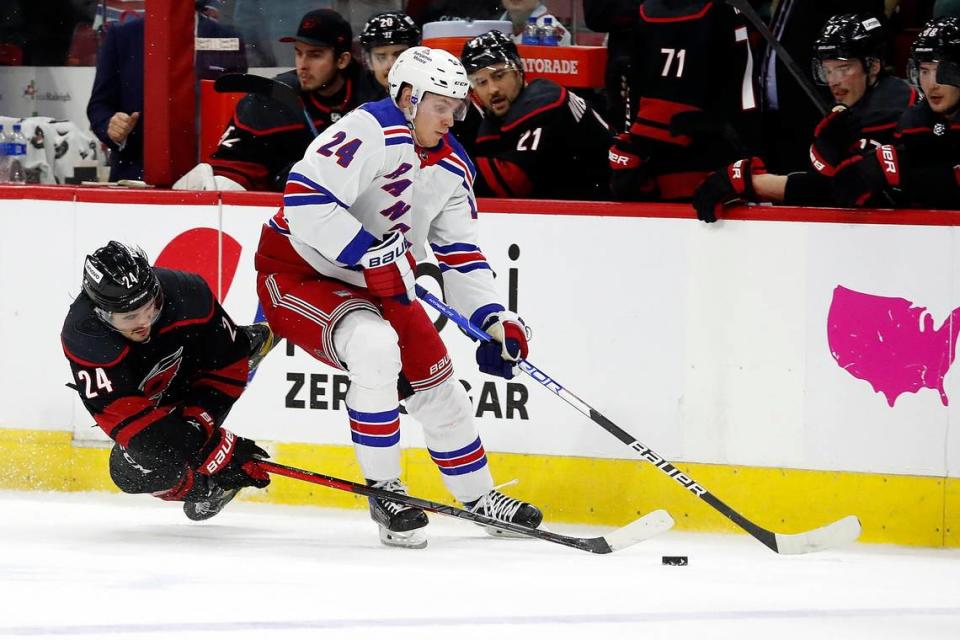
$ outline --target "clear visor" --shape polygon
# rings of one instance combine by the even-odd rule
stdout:
[[[916,88],[920,90],[920,61],[911,57],[907,64],[907,74],[909,82]]]
[[[860,71],[869,67],[871,58],[864,60],[862,64],[859,59],[835,59],[821,60],[815,58],[812,62],[812,75],[820,85],[828,85],[833,81],[838,81],[846,78]]]
[[[916,88],[922,91],[921,79],[931,80],[937,84],[945,85],[960,86],[960,66],[951,62],[926,59],[922,60],[910,58],[907,65],[908,79]]]
[[[500,64],[480,68],[470,74],[469,79],[472,89],[480,89],[486,86],[490,82],[498,83],[504,79],[508,74],[519,73],[520,69],[514,63]]]
[[[418,107],[418,111],[422,111],[430,115],[442,118],[447,118],[451,117],[457,121],[463,121],[466,117],[468,105],[466,99],[460,99],[431,93],[427,93],[421,103]]]
[[[116,330],[123,332],[151,326],[158,320],[163,306],[163,295],[162,291],[137,309],[124,312],[114,312],[97,308],[96,312],[99,318]]]

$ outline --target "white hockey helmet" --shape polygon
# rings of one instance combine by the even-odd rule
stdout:
[[[401,90],[405,85],[411,86],[411,110],[405,113],[411,122],[415,116],[418,106],[427,92],[463,101],[455,116],[456,120],[462,120],[466,113],[467,105],[466,100],[469,88],[469,81],[465,70],[459,59],[445,50],[416,46],[403,51],[389,71],[388,80],[391,98],[398,107]]]

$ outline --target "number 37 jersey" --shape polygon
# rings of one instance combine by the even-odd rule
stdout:
[[[259,272],[299,271],[331,277],[363,289],[366,285],[358,263],[364,252],[394,230],[403,233],[417,261],[425,260],[428,241],[443,273],[449,302],[471,314],[494,305],[493,273],[479,247],[477,227],[477,207],[473,189],[475,167],[454,137],[448,134],[433,150],[415,146],[410,127],[403,114],[389,98],[363,105],[326,130],[310,144],[302,160],[293,166],[286,183],[281,210],[266,223],[255,262]]]

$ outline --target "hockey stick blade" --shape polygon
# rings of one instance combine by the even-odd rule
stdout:
[[[624,548],[670,529],[675,522],[665,510],[655,511],[605,536],[590,538],[568,536],[499,520],[452,506],[365,485],[311,471],[296,468],[266,460],[258,460],[258,466],[266,472],[365,496],[386,499],[436,513],[470,521],[477,524],[496,528],[597,554],[606,554]]]
[[[604,540],[609,549],[606,553],[622,550],[637,543],[651,538],[672,528],[674,524],[674,520],[666,510],[661,509],[649,513],[638,519],[597,539]]]
[[[642,443],[527,360],[521,359],[518,363],[520,370],[562,399],[620,441],[635,453],[672,479],[689,492],[719,512],[774,552],[782,554],[800,554],[823,550],[855,541],[859,536],[861,529],[859,520],[854,516],[849,516],[828,525],[812,530],[795,534],[783,534],[771,531],[756,524],[728,505],[689,475],[680,471],[675,465]],[[452,321],[471,338],[484,342],[492,341],[492,337],[454,309],[421,286],[416,284],[416,293],[419,298]]]
[[[778,553],[785,555],[795,555],[816,552],[841,546],[855,542],[861,534],[861,523],[857,517],[851,515],[819,528],[806,532],[794,534],[774,534]]]
[[[230,73],[219,76],[214,83],[214,90],[219,93],[249,93],[264,96],[286,106],[295,112],[303,115],[306,122],[314,137],[318,135],[315,125],[306,110],[297,90],[279,81],[254,74],[242,73]]]

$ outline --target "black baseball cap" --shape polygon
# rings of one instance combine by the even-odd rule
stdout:
[[[314,46],[324,46],[331,47],[338,51],[347,51],[351,49],[353,36],[352,29],[349,23],[336,11],[329,9],[319,9],[306,13],[301,20],[296,35],[282,37],[279,41],[284,43],[301,42]]]

